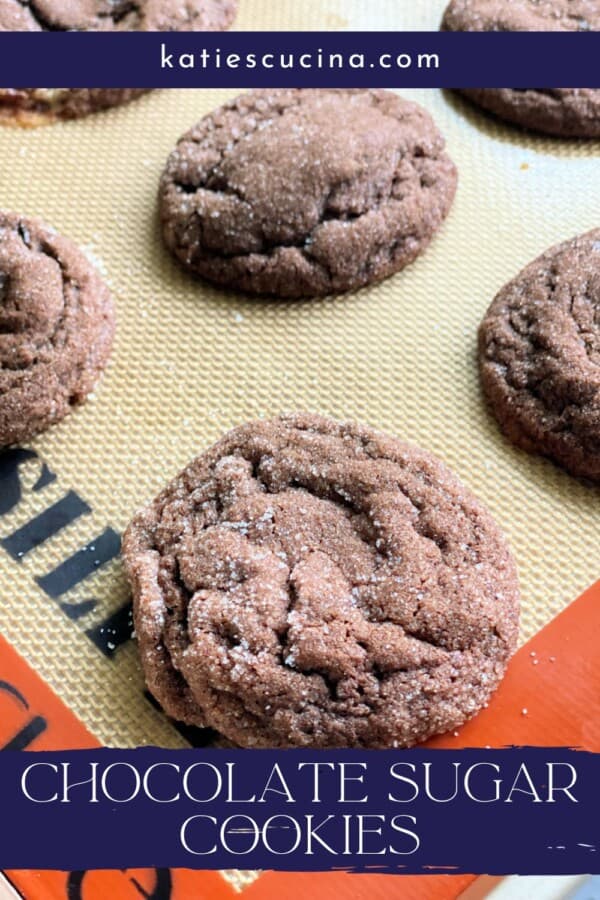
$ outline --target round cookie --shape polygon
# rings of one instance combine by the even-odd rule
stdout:
[[[159,187],[164,241],[185,267],[214,283],[246,292],[290,298],[349,291],[382,279],[402,269],[424,250],[450,209],[456,188],[456,169],[444,150],[444,140],[426,110],[389,91],[312,90],[261,90],[242,95],[204,118],[181,139],[169,158]]]
[[[529,265],[496,296],[483,320],[479,334],[479,358],[483,387],[496,417],[507,436],[519,447],[548,456],[573,474],[600,482],[600,228],[552,248]]]
[[[564,137],[600,138],[600,89],[481,89],[461,89],[462,93],[478,105],[507,121],[538,132]],[[446,10],[442,24],[442,30],[459,31],[587,31],[600,29],[600,0],[496,0],[452,0]]]
[[[70,241],[39,221],[27,219],[14,214],[0,212],[0,447],[25,441],[63,418],[73,406],[82,403],[93,388],[109,357],[114,333],[114,315],[112,301],[106,285],[81,251]]]
[[[316,415],[298,414],[239,426],[194,461],[130,524],[123,539],[123,556],[133,592],[135,626],[147,684],[166,712],[178,720],[215,729],[239,745],[251,747],[403,747],[455,728],[482,708],[501,679],[517,639],[519,596],[515,567],[505,540],[487,511],[442,463],[425,451],[354,423],[339,423]]]
[[[50,123],[58,120],[78,118],[95,112],[128,102],[146,92],[149,89],[110,88],[14,89],[0,88],[0,124],[13,124],[29,127]]]
[[[133,3],[128,0],[37,0],[33,3],[24,3],[20,0],[0,0],[0,31],[209,31],[223,30],[231,25],[237,12],[238,0],[137,0]]]
[[[451,0],[445,11],[442,26],[445,30],[456,31],[587,31],[600,29],[600,3],[596,0],[510,0]]]

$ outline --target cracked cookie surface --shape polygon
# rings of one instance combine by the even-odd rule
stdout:
[[[36,88],[22,89],[0,88],[0,124],[14,124],[29,127],[46,124],[59,120],[79,118],[98,111],[126,103],[147,92],[150,89],[108,88],[76,88],[40,89]]]
[[[600,89],[482,89],[464,89],[460,92],[481,107],[507,121],[538,132],[564,137],[600,138]],[[512,0],[508,3],[503,0],[452,0],[444,14],[442,29],[453,31],[591,31],[600,30],[600,0]]]
[[[0,0],[0,31],[62,31],[67,30],[90,31],[194,31],[223,30],[231,25],[237,12],[238,0],[145,0]]]
[[[160,185],[161,217],[166,244],[186,268],[217,284],[252,293],[294,298],[351,290],[382,279],[402,269],[424,250],[450,209],[456,188],[456,169],[444,150],[444,140],[427,111],[389,91],[267,90],[244,94],[207,116],[181,138],[168,160]]]
[[[79,249],[68,239],[59,235],[43,223],[0,211],[0,446],[23,442],[60,420],[76,405],[82,403],[93,388],[109,357],[114,333],[114,313],[109,291],[98,273]]]
[[[497,295],[482,323],[479,336],[479,356],[483,387],[501,427],[511,440],[522,448],[548,456],[573,474],[600,482],[600,228],[552,248],[528,266]]]
[[[500,681],[517,639],[519,596],[515,567],[505,540],[487,511],[444,465],[423,450],[354,423],[341,423],[306,413],[238,426],[192,463],[129,525],[123,540],[123,556],[133,592],[135,626],[147,685],[169,715],[184,722],[212,727],[243,747],[406,747],[459,725],[479,710]]]

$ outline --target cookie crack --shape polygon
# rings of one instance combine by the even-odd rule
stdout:
[[[141,21],[141,14],[140,3],[135,0],[111,0],[111,9],[107,11],[99,11],[97,15],[99,19],[108,19],[112,20],[113,24],[117,25],[124,21],[129,16],[133,13],[136,25]],[[132,30],[138,30],[135,26]]]
[[[315,233],[328,222],[352,222],[381,211],[385,207],[394,202],[401,204],[404,200],[393,196],[399,181],[407,181],[406,177],[401,178],[398,169],[400,164],[410,159],[411,168],[419,177],[419,190],[426,192],[437,186],[438,178],[428,182],[422,174],[422,160],[438,162],[444,158],[443,150],[434,154],[427,154],[418,142],[407,148],[396,147],[397,161],[396,169],[386,192],[381,194],[380,199],[361,212],[335,212],[330,209],[331,200],[335,193],[353,182],[342,178],[330,186],[321,200],[319,218],[308,231],[294,239],[284,241],[267,239],[263,232],[261,236],[261,247],[251,251],[227,252],[217,247],[206,249],[197,255],[227,260],[254,257],[270,257],[282,249],[296,249],[311,263],[323,266],[331,277],[331,271],[309,250],[315,239]],[[250,129],[232,137],[224,147],[212,148],[220,156],[203,178],[196,182],[173,177],[170,182],[179,193],[194,195],[201,191],[211,194],[233,197],[245,205],[250,205],[242,193],[220,175],[218,171],[223,162],[241,142],[248,140],[258,131],[268,127],[275,118],[281,118],[301,105],[301,95],[292,95],[291,102],[274,109],[270,108],[261,115],[255,106],[249,107],[234,105],[227,111],[234,111],[244,122],[251,118],[254,122]],[[379,97],[369,94],[371,103],[383,117],[397,123],[407,118],[407,113],[396,117],[385,109],[385,105]],[[197,135],[188,133],[179,144],[189,142],[199,145],[205,142],[210,132]],[[399,239],[394,246],[393,252],[397,251],[401,244],[415,237],[412,233]],[[202,214],[197,210],[193,210],[197,221],[202,220]],[[227,123],[215,127],[216,131],[226,128]]]
[[[594,231],[548,250],[501,291],[482,325],[482,375],[486,391],[502,427],[515,442],[530,451],[536,448],[574,473],[595,479],[595,468],[600,440],[596,411],[600,409],[600,330],[597,317],[600,304],[592,294],[596,287],[596,272],[600,273],[600,260],[588,271],[588,261],[598,233]],[[533,308],[527,300],[531,294]]]
[[[551,395],[543,390],[548,378],[548,373],[539,371],[537,358],[539,351],[543,354],[550,354],[549,348],[537,338],[533,332],[535,321],[528,320],[527,339],[529,343],[538,353],[528,354],[527,386],[543,408],[556,415],[559,421],[553,424],[549,431],[575,433],[572,422],[567,423],[562,420],[566,414],[574,409],[581,410],[586,404],[585,400],[580,400],[571,393],[562,397],[554,390]],[[592,347],[583,338],[583,332],[578,318],[574,313],[574,305],[581,297],[570,288],[569,313],[575,331],[586,352],[590,364],[594,366],[598,365],[592,357]],[[554,299],[559,289],[560,271],[560,261],[555,260],[549,266],[546,272],[545,283],[550,300]],[[551,354],[555,361],[560,361],[560,354],[556,352]],[[581,291],[585,295],[587,286]]]
[[[35,22],[39,25],[41,30],[48,31],[64,31],[65,29],[60,26],[55,24],[52,20],[47,18],[39,8],[35,0],[18,0],[21,6],[29,11]]]
[[[107,10],[100,10],[94,15],[98,22],[109,20],[117,26],[133,13],[135,17],[135,24],[139,24],[141,14],[139,0],[110,0],[111,8]],[[40,8],[36,0],[16,0],[19,4],[30,13],[35,23],[44,31],[58,32],[72,30],[90,30],[90,26],[85,26],[81,29],[70,29],[48,17]],[[133,30],[137,30],[134,25]]]
[[[340,488],[334,484],[320,489],[319,484],[296,477],[287,481],[284,488],[273,491],[271,486],[261,474],[261,466],[268,457],[262,456],[245,456],[242,452],[241,457],[251,465],[251,480],[266,492],[273,493],[295,489],[304,491],[311,496],[333,503],[351,516],[358,519],[365,517],[365,510],[352,497],[339,495]],[[289,642],[290,616],[297,604],[297,594],[293,583],[288,559],[288,576],[286,584],[287,606],[285,613],[286,624],[278,629],[273,629],[279,648],[279,659],[284,666],[305,675],[318,674],[326,678],[330,696],[339,679],[332,678],[326,667],[303,669],[295,664],[289,665],[290,646]],[[420,510],[414,505],[402,485],[396,483],[394,487],[407,498],[417,513],[417,523],[412,526],[417,534],[435,545],[440,551],[443,566],[448,569],[450,565],[446,560],[446,542],[421,520]],[[452,648],[443,646],[428,637],[423,628],[411,627],[410,622],[386,619],[401,635],[413,638],[425,646],[443,653],[445,657],[452,653]],[[360,538],[374,553],[374,579],[387,557],[387,553],[379,549],[376,528],[372,536],[368,530],[360,529]],[[393,668],[384,676],[377,671],[377,666],[370,659],[368,671],[379,680],[401,672],[411,671],[415,666],[404,665]],[[381,624],[381,620],[371,617],[368,603],[363,601],[357,607],[365,623],[370,625]],[[321,543],[315,549],[327,556],[334,566],[338,565],[336,560]],[[350,579],[350,592],[366,587],[363,581]],[[284,457],[294,449],[291,443],[285,443],[277,448]],[[218,492],[215,497],[216,506],[225,514],[226,509]],[[459,504],[450,503],[450,508],[458,514],[464,514],[463,508]],[[412,618],[419,615],[421,605],[419,601]],[[478,643],[474,637],[473,642],[462,649],[470,649]],[[275,528],[277,512],[272,515],[273,526],[272,533]],[[473,550],[473,565],[478,561],[477,553]],[[252,542],[253,548],[259,548],[260,544]],[[392,460],[381,453],[379,458]],[[210,467],[214,473],[217,461]],[[187,596],[192,596],[186,586]]]
[[[25,374],[39,365],[41,355],[45,352],[56,352],[59,336],[64,330],[65,319],[70,303],[68,292],[72,288],[73,302],[77,305],[79,298],[79,289],[77,284],[70,279],[60,258],[45,241],[40,240],[33,244],[29,230],[24,222],[19,222],[17,229],[13,233],[19,237],[27,249],[35,253],[42,253],[54,261],[59,267],[61,275],[62,309],[55,322],[53,330],[50,334],[44,336],[42,340],[34,333],[28,333],[32,346],[32,357],[25,361],[11,361],[5,358],[0,359],[0,369],[9,372]],[[8,383],[3,387],[0,383],[0,395],[5,394],[14,389],[14,383]],[[6,322],[4,328],[0,329],[5,334],[15,334],[14,330]],[[4,280],[5,290],[10,280],[7,275]]]
[[[286,249],[297,249],[310,263],[322,265],[331,274],[331,269],[309,249],[314,243],[319,230],[331,222],[346,223],[353,223],[391,207],[396,204],[401,207],[404,198],[394,197],[394,190],[397,179],[397,175],[391,181],[387,192],[381,195],[380,199],[361,212],[335,212],[330,209],[331,198],[348,182],[342,180],[332,185],[322,199],[320,212],[316,222],[309,230],[297,238],[288,240],[273,240],[266,237],[263,231],[260,237],[261,246],[253,250],[228,252],[218,247],[205,248],[202,244],[195,256],[227,260],[260,257],[271,257],[280,251]],[[210,186],[209,181],[194,186],[179,179],[171,182],[178,191],[190,195],[205,191],[210,194],[234,197],[245,206],[252,206],[247,199],[229,183],[217,188]],[[414,229],[399,237],[391,244],[384,242],[380,248],[391,260],[401,246],[417,238],[417,233]],[[419,190],[425,192],[433,190],[437,185],[437,179],[425,184],[420,176],[419,181]],[[203,219],[202,211],[194,210],[193,213],[200,227]],[[422,158],[417,152],[415,147],[411,158],[414,162]],[[441,160],[440,156],[427,158],[434,161]],[[407,157],[400,155],[398,161],[405,161]],[[413,166],[418,175],[419,163]],[[363,268],[369,267],[369,260]]]

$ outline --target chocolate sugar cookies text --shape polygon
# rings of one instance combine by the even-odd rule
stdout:
[[[248,747],[405,747],[462,724],[485,704],[502,677],[518,636],[519,594],[515,565],[503,535],[478,501],[437,459],[420,449],[357,424],[337,422],[314,415],[293,415],[238,427],[193,462],[130,524],[123,539],[123,556],[133,592],[135,624],[147,685],[169,715],[191,724],[212,727],[236,743]]]

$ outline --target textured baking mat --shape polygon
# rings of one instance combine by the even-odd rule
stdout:
[[[118,535],[134,510],[225,429],[248,418],[301,407],[359,419],[421,443],[441,455],[488,504],[509,535],[519,563],[523,592],[523,638],[529,637],[598,577],[599,494],[546,463],[514,450],[503,440],[481,401],[475,366],[475,331],[494,292],[524,264],[552,243],[599,224],[595,193],[600,145],[543,140],[500,126],[440,92],[406,92],[433,112],[461,171],[458,197],[446,226],[425,257],[386,284],[347,297],[299,303],[260,302],[215,291],[182,274],[163,249],[156,224],[155,185],[167,154],[182,131],[232,93],[213,91],[155,92],[127,107],[85,120],[32,131],[0,130],[0,207],[41,216],[84,246],[108,276],[117,300],[119,327],[113,363],[92,401],[28,448],[5,455],[0,470],[0,630],[101,743],[184,745],[188,736],[175,730],[145,697],[134,646],[128,640],[127,591],[116,553]],[[391,0],[368,6],[358,0],[286,1],[241,0],[237,29],[436,28],[445,3]],[[369,876],[297,876],[202,873],[173,872],[172,896],[189,896],[201,889],[212,897],[248,896],[407,897],[407,884]],[[57,873],[12,873],[26,897],[133,896],[159,890],[153,873],[129,872],[88,876],[79,883]],[[88,740],[69,720],[51,737],[64,746]],[[44,511],[56,504],[52,523],[71,522],[50,538]],[[7,646],[0,653],[12,676],[23,675]],[[432,884],[421,883],[409,896],[434,896]],[[47,697],[40,708],[62,722],[51,701]],[[460,887],[442,886],[440,896],[454,896]]]
[[[339,30],[432,30],[437,29],[445,3],[434,0],[379,0],[375,3],[366,3],[362,0],[239,0],[239,12],[234,26],[235,30]]]
[[[523,593],[522,637],[529,637],[599,576],[600,492],[567,475],[550,463],[516,450],[504,440],[482,402],[475,363],[476,328],[493,295],[520,267],[552,243],[598,225],[597,184],[600,144],[548,141],[497,125],[441,91],[406,92],[434,113],[460,171],[456,203],[440,235],[420,260],[386,283],[344,297],[302,302],[259,301],[215,290],[183,273],[163,247],[157,224],[155,188],[164,160],[181,132],[232,93],[196,90],[155,92],[125,107],[79,121],[30,130],[0,129],[1,206],[45,219],[83,246],[106,274],[117,300],[118,334],[111,366],[92,399],[28,448],[4,454],[0,468],[0,630],[103,743],[123,745],[154,743],[177,747],[186,741],[145,698],[134,644],[127,640],[127,589],[117,553],[118,536],[134,511],[224,430],[249,418],[302,408],[358,419],[425,446],[443,458],[486,503],[507,532],[518,561]],[[49,538],[45,510],[58,503],[65,527]]]
[[[134,510],[194,456],[230,426],[251,417],[301,407],[359,419],[418,442],[440,454],[486,502],[507,531],[518,559],[523,589],[523,637],[529,637],[598,577],[599,494],[546,463],[513,450],[502,438],[480,399],[474,356],[476,327],[494,292],[525,263],[551,243],[598,225],[595,193],[600,145],[549,141],[499,126],[439,92],[407,92],[435,114],[461,172],[457,201],[444,230],[421,261],[385,284],[347,297],[299,303],[260,302],[213,290],[181,273],[162,247],[156,223],[156,184],[166,156],[181,132],[231,94],[217,91],[174,91],[150,94],[127,107],[81,121],[30,131],[0,130],[0,206],[44,218],[84,246],[110,279],[118,305],[118,337],[111,367],[91,402],[29,447],[4,456],[0,471],[0,631],[99,740],[112,745],[185,745],[186,739],[146,700],[134,646],[128,640],[127,591],[116,550],[118,535]],[[436,28],[444,3],[382,2],[367,11],[363,2],[282,2],[242,0],[237,28]],[[302,886],[314,896],[392,896],[390,884],[368,876],[354,879],[341,875],[306,877]],[[298,897],[301,883],[271,873],[256,880],[244,895]],[[139,896],[137,888],[124,889],[123,878],[134,878],[150,892],[152,875],[114,873],[98,883],[96,896]],[[207,873],[201,887],[211,896],[230,896],[255,876]],[[65,883],[52,886],[37,873],[21,873],[20,887],[28,897],[65,896]],[[56,504],[53,522],[71,522],[50,538],[44,511]]]

